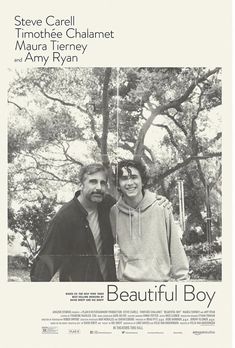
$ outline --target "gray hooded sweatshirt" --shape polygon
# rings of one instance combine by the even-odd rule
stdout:
[[[117,274],[118,281],[168,281],[173,278],[173,280],[187,280],[189,267],[188,260],[185,254],[173,217],[171,210],[158,205],[156,194],[146,190],[143,198],[138,207],[134,209],[127,205],[122,198],[111,208],[110,217],[113,235],[120,248],[119,262]]]

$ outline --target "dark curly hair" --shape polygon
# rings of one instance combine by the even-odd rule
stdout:
[[[123,170],[121,169],[125,168],[127,169],[132,167],[137,169],[140,175],[142,180],[143,188],[146,188],[147,185],[149,180],[149,177],[147,168],[143,162],[144,161],[138,160],[121,160],[117,165],[115,169],[115,183],[118,188],[119,186],[119,180],[122,175],[123,175]]]

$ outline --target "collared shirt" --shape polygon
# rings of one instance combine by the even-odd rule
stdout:
[[[79,192],[76,192],[75,197],[70,201],[64,204],[51,221],[48,227],[43,244],[37,256],[34,261],[31,271],[31,281],[50,281],[58,269],[60,273],[60,281],[115,281],[116,277],[115,266],[113,254],[113,240],[109,217],[110,208],[114,204],[114,200],[111,196],[106,195],[103,201],[97,205],[98,221],[102,243],[102,258],[107,260],[107,277],[103,275],[97,259],[98,258],[95,241],[87,217],[87,213],[77,199]]]
[[[100,231],[98,216],[98,212],[97,209],[92,209],[94,210],[88,210],[87,213],[88,211],[87,219],[89,223],[89,225],[93,235],[96,247],[98,256],[98,261],[102,275],[105,281],[107,274],[106,266],[107,268],[106,259],[103,254],[102,241]]]

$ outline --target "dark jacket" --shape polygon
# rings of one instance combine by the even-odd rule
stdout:
[[[33,264],[31,271],[31,281],[50,281],[58,269],[60,276],[60,281],[116,281],[115,265],[113,253],[113,239],[109,217],[110,209],[115,202],[111,196],[106,195],[103,201],[98,204],[98,216],[103,249],[102,252],[107,261],[106,279],[103,279],[97,258],[97,253],[94,238],[87,219],[87,213],[80,203],[77,198],[80,192],[76,192],[75,197],[70,201],[62,206],[50,223],[44,242]]]

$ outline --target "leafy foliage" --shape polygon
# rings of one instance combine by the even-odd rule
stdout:
[[[222,265],[221,260],[214,260],[208,259],[204,260],[200,259],[199,261],[195,262],[195,260],[190,262],[190,267],[192,271],[191,275],[191,279],[199,279],[218,280],[222,280]]]
[[[196,259],[199,258],[203,256],[207,256],[209,255],[213,256],[222,252],[222,246],[221,241],[219,238],[211,243],[206,242],[204,243],[200,243],[188,246],[185,246],[185,251],[188,257]]]
[[[152,188],[172,200],[176,214],[179,214],[177,180],[182,179],[184,183],[186,215],[187,221],[185,235],[190,240],[190,232],[194,226],[200,226],[205,236],[205,218],[203,214],[207,203],[205,191],[209,185],[210,201],[210,208],[212,216],[212,239],[221,234],[221,121],[220,117],[221,89],[220,69],[196,68],[152,68],[141,67],[116,69],[106,68],[37,68],[14,72],[8,93],[9,111],[9,196],[11,206],[17,216],[20,206],[26,203],[27,210],[25,214],[29,214],[29,207],[40,205],[44,202],[53,200],[58,204],[67,199],[67,194],[76,189],[79,184],[77,173],[81,166],[88,162],[101,161],[110,168],[121,158],[142,158],[150,168]],[[19,217],[22,224],[14,225],[14,231],[26,228],[23,219]],[[30,222],[36,226],[35,230],[40,235],[36,218]],[[111,191],[115,194],[115,188],[111,186]],[[38,237],[33,233],[33,239]]]
[[[222,280],[222,269],[221,258],[222,246],[221,239],[217,239],[211,243],[206,242],[202,243],[194,244],[189,246],[185,246],[185,250],[187,255],[189,259],[191,274],[191,279],[199,279]]]
[[[38,250],[42,243],[44,236],[46,228],[48,222],[55,213],[54,208],[54,202],[46,201],[41,201],[39,206],[35,204],[31,206],[27,205],[25,207],[21,207],[15,214],[12,209],[9,209],[8,216],[8,220],[9,228],[16,233],[18,233],[22,236],[22,240],[21,245],[27,248],[29,254],[29,258],[35,256]]]

